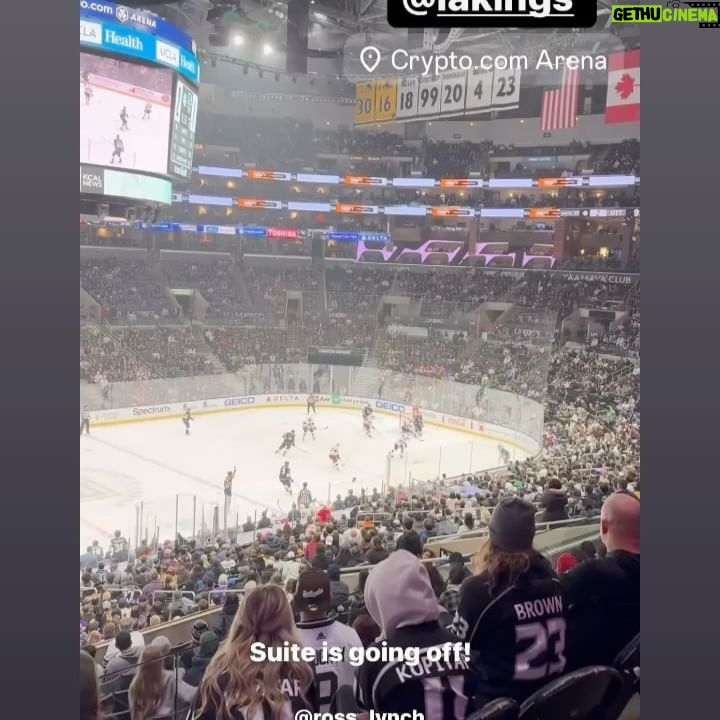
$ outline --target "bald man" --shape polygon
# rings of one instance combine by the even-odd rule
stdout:
[[[640,630],[640,503],[632,494],[619,492],[609,496],[602,506],[600,526],[601,539],[607,550],[606,557],[581,564],[560,578],[567,604],[567,648],[568,670],[595,664],[611,664],[618,653]]]

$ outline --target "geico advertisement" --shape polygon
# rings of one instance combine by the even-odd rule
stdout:
[[[256,398],[253,396],[243,396],[230,398],[225,399],[224,403],[225,407],[244,406],[248,406],[256,404]]]

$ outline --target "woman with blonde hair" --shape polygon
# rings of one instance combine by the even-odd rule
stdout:
[[[307,663],[291,658],[286,662],[253,659],[253,645],[261,644],[267,654],[269,650],[301,645],[297,636],[293,617],[285,590],[277,585],[270,584],[258,587],[249,592],[235,617],[226,640],[214,656],[205,673],[196,704],[195,720],[291,720],[299,710],[318,711],[318,694],[313,671]]]
[[[488,526],[489,536],[485,539],[472,563],[474,576],[465,580],[460,589],[459,602],[452,628],[459,639],[470,644],[472,663],[479,676],[479,683],[474,695],[482,703],[500,697],[509,697],[521,702],[540,687],[565,671],[566,608],[560,583],[550,562],[533,547],[536,507],[530,503],[514,496],[502,499],[494,510]]]
[[[164,657],[162,648],[151,644],[144,649],[134,677],[129,687],[129,702],[132,720],[151,720],[175,715],[175,699],[176,689],[175,672],[164,669]]]

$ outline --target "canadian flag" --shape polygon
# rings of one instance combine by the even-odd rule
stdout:
[[[608,59],[608,84],[605,115],[605,123],[613,123],[638,122],[640,118],[640,50],[612,53]]]

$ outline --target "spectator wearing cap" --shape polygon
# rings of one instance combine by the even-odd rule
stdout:
[[[484,702],[500,697],[509,697],[521,702],[551,679],[562,674],[566,663],[561,649],[564,643],[565,609],[560,583],[549,561],[533,548],[536,508],[530,503],[515,496],[501,499],[492,514],[489,525],[489,537],[485,539],[473,561],[474,576],[462,583],[458,608],[451,628],[462,641],[469,643],[474,664],[480,675],[476,696]]]
[[[568,604],[568,660],[572,669],[592,664],[610,664],[618,653],[640,630],[640,502],[631,495],[615,493],[608,497],[601,509],[600,531],[602,543],[607,549],[606,557],[585,561],[560,579]]]
[[[229,593],[225,595],[222,610],[218,621],[213,630],[221,642],[227,637],[240,604],[240,596],[236,593]],[[246,592],[249,590],[246,586]]]
[[[451,552],[448,557],[449,566],[449,570],[456,568],[460,571],[462,578],[458,584],[458,585],[467,577],[471,576],[471,571],[466,567],[464,556],[459,552]]]
[[[578,565],[578,561],[575,555],[569,552],[561,554],[557,559],[556,564],[556,569],[559,576],[571,570]]]
[[[211,631],[206,631],[200,636],[198,646],[192,657],[190,666],[183,675],[182,679],[178,684],[178,693],[183,701],[190,704],[194,699],[200,686],[206,670],[217,650],[219,646],[219,640],[216,634]]]
[[[191,631],[191,636],[192,640],[195,645],[199,644],[200,639],[203,633],[209,631],[209,627],[207,622],[201,619],[197,619],[193,624]]]
[[[362,647],[362,642],[356,632],[349,626],[327,615],[334,602],[328,574],[317,568],[309,568],[300,575],[293,601],[293,606],[300,615],[300,619],[297,623],[297,635],[304,646],[319,649],[328,645],[343,648],[343,660],[330,663],[318,663],[316,670],[318,677],[333,673],[339,686],[352,685],[354,678],[354,668],[349,661],[350,649]],[[320,711],[326,713],[329,709],[331,697],[321,697]]]

